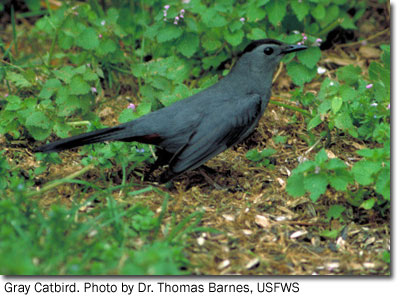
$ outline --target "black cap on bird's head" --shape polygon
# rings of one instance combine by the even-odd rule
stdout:
[[[295,45],[290,45],[280,41],[272,39],[266,38],[268,39],[262,39],[253,41],[249,44],[246,47],[240,54],[239,57],[248,52],[252,51],[256,48],[260,46],[265,45],[264,49],[264,53],[267,55],[272,55],[275,51],[275,49],[279,49],[278,55],[282,55],[290,53],[307,49],[307,46],[303,45],[293,44]],[[269,48],[268,45],[272,45]]]

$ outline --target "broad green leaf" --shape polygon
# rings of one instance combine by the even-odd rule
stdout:
[[[334,188],[339,191],[344,191],[347,189],[347,185],[353,180],[349,172],[339,171],[332,175],[330,175],[328,176],[328,180],[330,185]]]
[[[368,185],[374,182],[373,175],[379,171],[382,168],[379,162],[374,162],[363,160],[354,164],[352,169],[351,171],[353,174],[355,179],[359,184],[364,185]]]
[[[339,234],[340,231],[335,229],[331,230],[325,230],[320,233],[321,236],[323,237],[332,239],[336,239]]]
[[[225,26],[227,23],[226,19],[215,10],[213,9],[207,9],[205,13],[201,15],[202,20],[206,26],[210,28],[219,27]]]
[[[233,46],[238,46],[243,40],[244,34],[243,30],[240,29],[232,33],[230,30],[224,30],[224,34],[225,40]]]
[[[342,105],[343,101],[344,100],[340,97],[337,96],[333,97],[332,102],[332,111],[334,114],[338,114],[337,113],[340,109]]]
[[[325,17],[326,13],[325,6],[323,4],[319,3],[316,7],[311,10],[311,13],[314,18],[318,20],[323,20]]]
[[[265,8],[259,7],[253,2],[251,5],[250,4],[246,13],[246,19],[250,22],[255,22],[265,18],[267,12]]]
[[[321,57],[321,51],[319,47],[311,47],[307,49],[308,50],[298,52],[297,55],[298,58],[301,63],[311,69],[313,69],[317,64]]]
[[[171,24],[167,24],[165,27],[158,31],[157,37],[157,41],[161,43],[173,40],[181,36],[182,34],[182,30],[178,26]]]
[[[298,20],[298,21],[302,22],[306,15],[308,14],[309,10],[309,4],[305,1],[291,0],[290,4],[292,8],[292,10],[295,14]]]
[[[19,74],[11,71],[7,71],[6,76],[6,78],[18,87],[22,88],[26,87],[30,87],[33,85],[21,74]]]
[[[193,33],[185,33],[179,40],[177,46],[177,50],[184,55],[184,56],[189,58],[193,56],[196,52],[199,46],[199,38],[197,34]]]
[[[215,39],[206,35],[203,35],[201,39],[201,44],[204,49],[212,52],[220,48],[222,44],[220,43],[222,42],[217,39]]]
[[[330,207],[327,213],[327,216],[328,220],[335,219],[339,219],[342,215],[342,213],[347,209],[344,206],[335,204]]]
[[[51,132],[50,126],[50,122],[48,118],[43,112],[38,111],[34,112],[29,116],[28,116],[25,122],[25,126],[26,126],[30,134],[37,140],[43,140],[47,138],[50,134]]]
[[[70,94],[75,95],[79,95],[86,94],[90,91],[90,87],[88,83],[84,80],[83,79],[81,75],[76,75],[72,78],[69,88],[70,86]]]
[[[359,206],[367,210],[369,210],[373,208],[376,202],[376,199],[374,198],[370,198],[366,200]]]
[[[307,130],[310,130],[316,127],[321,123],[322,123],[321,116],[319,114],[315,115],[312,119],[311,118],[307,125]]]
[[[288,194],[294,197],[297,197],[302,196],[305,194],[304,181],[304,177],[302,173],[298,174],[293,174],[292,172],[292,175],[288,178],[287,183],[286,190]]]
[[[384,197],[385,200],[390,200],[390,169],[386,168],[384,168],[378,175],[375,187],[376,187],[376,192],[380,194]]]
[[[262,39],[267,37],[266,32],[262,30],[259,28],[252,28],[251,32],[247,35],[248,38],[252,40],[255,40]]]
[[[342,97],[344,101],[352,101],[356,99],[358,95],[358,92],[352,87],[348,85],[344,84],[339,87],[339,93],[341,97]]]
[[[322,149],[316,154],[315,159],[315,161],[319,164],[325,163],[328,159],[328,157],[326,151],[323,149]]]
[[[314,69],[310,69],[304,65],[293,61],[286,65],[286,67],[289,75],[295,84],[301,86],[305,83],[309,82],[315,77],[316,73],[316,68]]]
[[[61,82],[57,79],[50,79],[48,80],[47,80],[38,96],[41,98],[45,99],[49,99],[61,86]]]
[[[8,95],[10,96],[6,97],[7,104],[5,108],[6,111],[16,111],[20,109],[21,109],[22,103],[22,102],[21,98],[15,95]]]
[[[136,117],[133,110],[129,108],[130,109],[126,108],[121,113],[118,119],[119,122],[122,123],[128,122],[135,119]]]
[[[304,177],[304,188],[308,191],[310,192],[310,199],[314,202],[316,202],[319,197],[323,194],[324,194],[328,185],[328,181],[327,177],[323,174],[318,174],[312,173],[314,174],[308,174],[308,175]]]
[[[88,50],[92,50],[98,47],[99,45],[99,39],[98,35],[94,29],[90,27],[89,27],[84,30],[79,35],[76,39],[76,44],[84,49]]]
[[[348,84],[351,85],[352,85],[357,82],[358,78],[361,73],[361,68],[357,66],[349,65],[348,65],[338,69],[337,73],[339,80],[343,81]]]
[[[287,3],[286,1],[272,0],[268,3],[267,2],[265,9],[266,9],[269,21],[276,27],[282,20],[285,15],[287,10],[286,9]]]
[[[347,168],[347,166],[341,159],[335,158],[331,158],[333,159],[329,159],[328,164],[327,162],[326,168],[330,170],[345,169]]]
[[[261,160],[262,160],[263,157],[262,156],[258,150],[256,149],[252,149],[248,151],[245,156],[246,156],[247,159],[253,161],[253,162],[257,162]]]

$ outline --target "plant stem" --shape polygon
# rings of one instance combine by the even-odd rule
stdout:
[[[64,183],[65,180],[69,179],[73,179],[89,171],[95,167],[91,164],[74,173],[71,174],[62,179],[59,179],[48,183],[38,190],[29,192],[25,195],[29,196],[27,197],[39,195],[44,193]]]
[[[88,125],[90,125],[90,121],[83,120],[85,121],[80,121],[68,122],[65,124],[72,126]]]
[[[308,117],[312,117],[312,115],[308,112],[302,109],[286,104],[276,101],[272,100],[268,101],[272,104],[273,104],[284,107],[291,110],[299,112]]]

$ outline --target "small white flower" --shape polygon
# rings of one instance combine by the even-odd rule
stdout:
[[[103,27],[106,23],[106,21],[104,20],[103,21],[102,19],[101,24]]]
[[[317,70],[318,74],[323,74],[327,71],[326,68],[322,67],[318,67]]]

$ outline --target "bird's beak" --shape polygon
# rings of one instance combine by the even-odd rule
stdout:
[[[282,54],[286,54],[299,51],[307,49],[308,47],[304,45],[299,45],[295,44],[297,45],[289,45],[285,46],[282,50]]]

